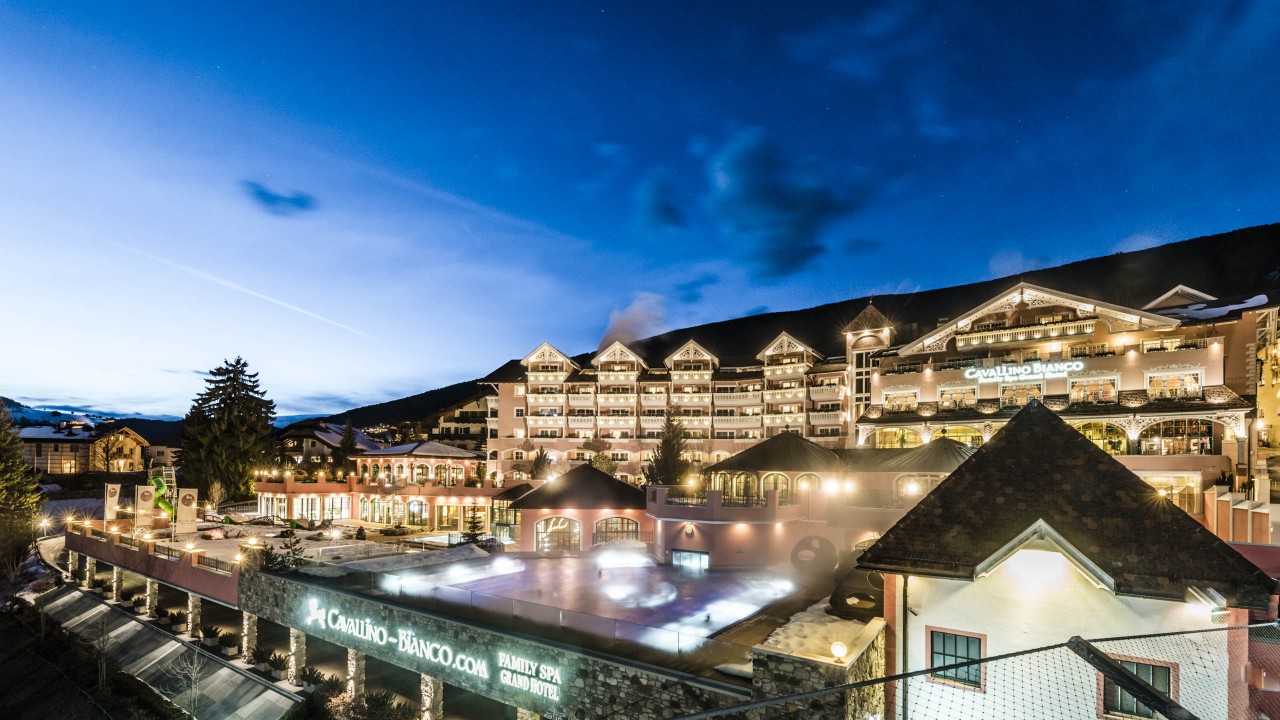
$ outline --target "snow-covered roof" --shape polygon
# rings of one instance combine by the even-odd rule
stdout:
[[[99,438],[94,432],[92,426],[82,427],[61,428],[54,426],[31,426],[18,428],[18,436],[25,441],[85,442],[92,442]]]
[[[422,441],[424,442],[410,443],[384,448],[372,449],[359,453],[359,457],[410,456],[419,457],[463,459],[479,459],[484,457],[483,453],[475,452],[432,441]]]

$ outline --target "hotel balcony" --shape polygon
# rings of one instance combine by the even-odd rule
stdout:
[[[290,475],[267,478],[262,481],[255,480],[253,486],[256,494],[267,493],[275,494],[284,493],[324,494],[329,493],[348,493],[354,491],[356,479],[354,475],[342,480],[332,479],[324,481],[304,480],[297,476]]]
[[[596,416],[567,416],[567,426],[572,429],[593,429],[596,424]]]
[[[569,373],[565,371],[549,372],[529,371],[526,376],[528,384],[562,384],[567,378]]]
[[[805,413],[800,412],[798,413],[774,414],[768,414],[764,415],[764,424],[767,426],[789,426],[793,428],[802,429],[805,424]]]
[[[773,390],[766,390],[762,393],[764,402],[769,403],[800,402],[805,399],[806,391],[802,386],[797,388],[793,388]]]
[[[566,395],[563,393],[534,393],[526,396],[529,405],[563,405],[566,401]]]
[[[603,430],[610,429],[634,429],[638,419],[634,416],[601,416],[596,418],[598,426]]]
[[[1013,343],[1030,343],[1045,340],[1068,338],[1075,336],[1086,337],[1092,335],[1099,320],[1091,318],[1070,321],[991,329],[957,334],[955,340],[957,349]]]
[[[530,428],[563,428],[565,425],[566,417],[562,415],[532,415],[527,417],[527,423]]]
[[[831,411],[827,412],[810,412],[808,415],[809,422],[816,425],[830,425],[842,423],[843,419],[844,413],[840,411]]]
[[[765,366],[763,372],[765,377],[769,378],[782,377],[801,377],[812,367],[812,363],[790,363],[781,365]]]
[[[597,374],[597,383],[602,385],[613,384],[617,384],[634,385],[638,377],[638,371],[599,371]]]
[[[680,423],[687,429],[692,428],[704,428],[711,427],[712,423],[712,416],[679,416]]]
[[[612,406],[634,406],[637,401],[637,395],[634,393],[601,393],[597,395],[598,403],[601,407]]]
[[[757,391],[749,392],[717,392],[712,394],[714,402],[716,406],[727,406],[758,405],[762,402],[761,397],[761,392]]]
[[[673,392],[671,396],[673,403],[677,405],[710,405],[712,402],[712,397],[713,393],[707,392],[693,393]]]
[[[713,416],[713,426],[718,429],[723,428],[758,428],[762,427],[762,415],[756,415],[750,416],[742,415],[737,416]]]
[[[809,388],[809,395],[812,400],[817,401],[837,401],[843,398],[846,393],[846,388],[841,385],[823,385]]]
[[[656,393],[647,392],[639,394],[641,405],[648,407],[665,407],[667,403],[668,394],[664,392]]]
[[[807,513],[804,505],[782,503],[777,490],[767,490],[761,498],[725,498],[721,490],[709,490],[704,493],[693,493],[684,488],[672,486],[655,486],[648,489],[645,514],[658,519],[680,521],[724,523],[744,523],[763,524],[803,519]]]
[[[697,371],[687,370],[673,370],[670,374],[673,382],[691,382],[710,383],[714,372],[710,370],[701,370]]]
[[[647,429],[660,429],[663,425],[665,421],[665,416],[640,416],[640,427]]]
[[[595,393],[572,393],[567,395],[568,403],[570,407],[594,407],[596,403],[596,397]]]

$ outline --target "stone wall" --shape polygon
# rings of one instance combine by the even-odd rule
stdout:
[[[779,652],[760,646],[753,648],[753,682],[757,700],[796,694],[882,677],[885,673],[885,622],[877,617],[865,627],[850,648],[850,657],[842,662]],[[884,684],[877,684],[863,688],[828,693],[817,697],[774,705],[750,712],[751,720],[802,717],[859,720],[884,714]]]
[[[749,695],[730,686],[656,668],[615,662],[534,639],[510,634],[433,613],[307,581],[305,576],[278,576],[245,567],[241,573],[240,606],[244,611],[409,669],[514,706],[537,712],[548,718],[626,718],[630,720],[658,720],[748,702]]]

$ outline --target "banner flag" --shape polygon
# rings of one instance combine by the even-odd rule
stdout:
[[[105,484],[104,511],[104,521],[112,521],[118,518],[120,499],[121,484]]]
[[[135,486],[135,514],[134,523],[135,527],[153,527],[155,517],[155,489],[149,484]]]
[[[183,488],[178,490],[178,501],[176,509],[176,517],[175,534],[179,535],[195,533],[197,528],[198,502],[198,490],[193,488]]]

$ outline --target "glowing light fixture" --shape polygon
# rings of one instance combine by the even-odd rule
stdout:
[[[848,654],[848,648],[843,642],[837,641],[832,643],[831,648],[831,652],[834,658],[839,661],[843,661],[844,657]]]
[[[687,536],[692,536],[694,533],[694,525],[690,522],[686,522],[684,526],[684,534]]]

